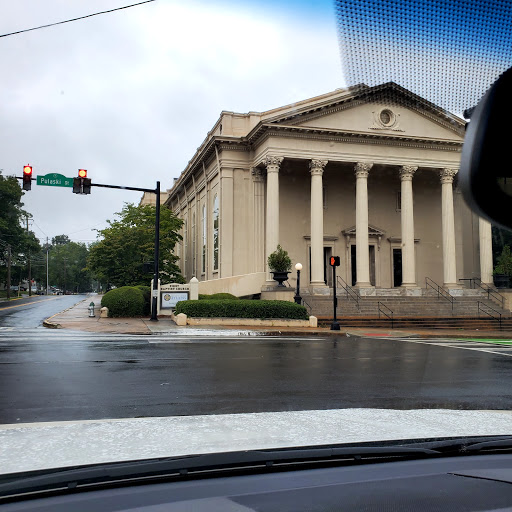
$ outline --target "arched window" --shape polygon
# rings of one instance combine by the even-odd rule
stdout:
[[[207,238],[206,211],[206,205],[203,204],[202,211],[202,261],[201,270],[203,274],[206,270],[206,242]]]
[[[213,208],[213,270],[218,270],[219,266],[219,201],[217,193],[214,197]]]

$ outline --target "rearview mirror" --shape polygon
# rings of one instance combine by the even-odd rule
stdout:
[[[465,200],[469,207],[479,215],[491,222],[512,230],[512,67],[500,76],[496,82],[490,87],[471,114],[462,151],[459,175],[459,184]]]

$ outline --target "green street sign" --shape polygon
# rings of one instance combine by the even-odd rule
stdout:
[[[66,187],[73,187],[73,178],[68,178],[61,174],[55,173],[51,173],[43,176],[37,176],[37,185],[51,186]]]

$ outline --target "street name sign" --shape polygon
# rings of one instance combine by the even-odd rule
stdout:
[[[37,176],[37,185],[51,186],[66,187],[73,187],[73,178],[65,177],[64,175],[56,173],[50,173],[43,176]]]

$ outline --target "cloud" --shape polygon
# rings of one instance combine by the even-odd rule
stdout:
[[[0,39],[0,58],[4,64],[3,79],[0,83],[0,133],[3,174],[20,174],[23,164],[32,163],[35,175],[56,172],[69,176],[75,175],[78,168],[87,168],[93,182],[151,187],[160,179],[165,190],[179,175],[223,110],[245,111],[270,109],[343,86],[340,67],[334,17],[313,18],[292,4],[284,4],[277,10],[272,10],[271,4],[193,1],[186,3],[162,0],[147,5],[64,25]],[[70,189],[56,189],[34,185],[24,198],[26,207],[34,216],[37,223],[50,237],[99,224],[101,228],[126,201],[138,202],[141,194],[93,188],[90,196],[83,197],[72,194]],[[125,5],[120,0],[83,2],[20,0],[10,7],[0,23],[0,32],[6,32]],[[70,238],[90,240],[96,238],[93,231],[81,231]],[[330,9],[330,2],[318,3],[324,14]]]

